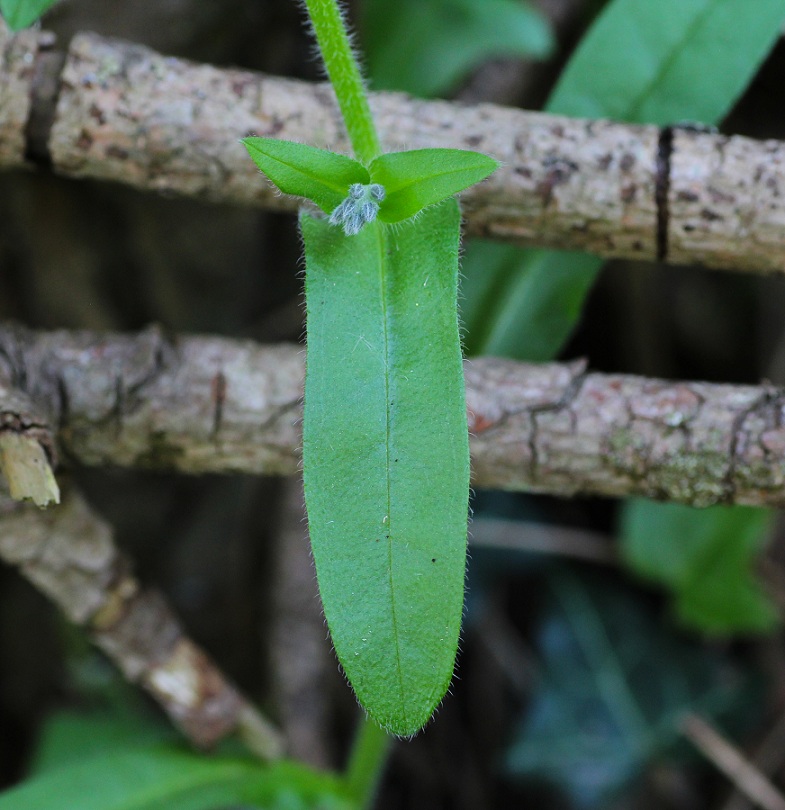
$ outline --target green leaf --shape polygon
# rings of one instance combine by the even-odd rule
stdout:
[[[500,165],[497,161],[483,154],[466,150],[433,148],[390,153],[377,157],[370,165],[369,169],[372,182],[381,184],[385,189],[386,195],[379,212],[379,220],[388,223],[396,223],[412,217],[428,206],[436,204],[488,177]]]
[[[523,251],[512,246],[481,240],[473,240],[466,248],[461,267],[462,321],[466,332],[465,351],[468,356],[492,355],[531,361],[548,361],[557,353],[571,332],[580,314],[585,294],[591,287],[602,264],[601,260],[587,254],[534,250]]]
[[[175,747],[157,746],[144,749],[122,750],[88,758],[45,773],[0,795],[0,810],[50,810],[57,807],[85,810],[212,810],[216,807],[238,804],[248,807],[310,810],[314,808],[350,808],[339,780],[310,772],[303,768],[287,762],[265,767],[255,761],[198,755]]]
[[[343,201],[351,184],[356,183],[368,184],[369,172],[357,161],[350,157],[304,144],[267,138],[249,137],[241,140],[257,166],[283,193],[303,197],[312,201],[328,214]]]
[[[473,69],[489,58],[497,58],[501,56],[543,58],[550,55],[555,44],[548,20],[530,4],[514,0],[402,0],[392,4],[387,0],[367,0],[364,6],[364,32],[369,71],[373,86],[378,89],[403,90],[422,98],[448,92]]]
[[[712,634],[756,633],[770,631],[777,625],[777,611],[753,573],[754,561],[770,535],[773,516],[767,510],[744,507],[712,507],[700,510],[679,504],[658,503],[644,500],[634,500],[625,504],[620,523],[621,551],[626,564],[641,577],[663,584],[673,592],[676,615],[684,625]]]
[[[152,744],[176,740],[176,735],[171,726],[165,725],[156,718],[148,717],[140,707],[136,714],[105,710],[89,712],[61,711],[47,718],[41,732],[29,773],[37,775],[79,762],[111,750],[148,747]]]
[[[548,103],[548,111],[590,118],[606,117],[635,122],[667,125],[683,120],[717,123],[736,101],[780,35],[785,16],[785,2],[781,0],[759,0],[751,14],[748,0],[661,0],[655,4],[647,0],[616,0],[605,8],[571,59]]]
[[[785,0],[761,0],[751,15],[748,0],[614,0],[608,4],[571,58],[548,102],[546,111],[571,116],[607,117],[625,121],[666,125],[683,120],[717,123],[727,114],[777,39],[785,16]],[[561,329],[554,329],[551,344],[555,355],[567,339],[579,317],[580,305],[588,292],[587,276],[598,273],[603,260],[550,252],[520,250],[519,272],[539,276],[540,281],[515,290],[516,282],[507,272],[508,261],[489,268],[495,279],[487,282],[503,303],[499,324],[487,328],[496,334],[496,345],[517,347],[511,356],[521,359],[545,359],[538,354],[528,356],[530,318],[546,323],[551,316],[549,301],[572,301],[572,323],[560,313]],[[535,269],[546,264],[559,267],[561,278],[557,280]],[[546,286],[544,293],[534,292],[539,283]],[[467,309],[474,306],[467,294]]]
[[[324,609],[337,655],[362,705],[381,726],[399,735],[411,735],[423,726],[445,693],[451,679],[463,605],[469,463],[462,366],[456,311],[460,213],[452,198],[393,229],[374,221],[352,238],[307,214],[301,220],[306,252],[307,362],[303,431],[303,466],[310,535]]]
[[[26,27],[37,21],[49,8],[59,0],[0,0],[0,12],[12,30],[16,31]]]
[[[587,576],[583,571],[580,578],[559,573],[549,579],[554,592],[534,624],[535,646],[543,674],[526,700],[526,708],[505,758],[506,771],[514,777],[544,779],[568,793],[576,808],[605,808],[618,805],[619,791],[642,775],[647,765],[663,766],[663,759],[679,756],[680,721],[689,710],[736,728],[760,710],[762,691],[757,680],[719,648],[712,648],[678,637],[635,592],[619,586],[618,580]]]

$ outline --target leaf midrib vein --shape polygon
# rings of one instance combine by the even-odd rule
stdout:
[[[716,11],[716,3],[712,0],[702,11],[698,13],[685,30],[684,35],[676,41],[669,50],[666,58],[660,62],[660,66],[646,86],[631,103],[624,118],[630,121],[638,121],[640,109],[652,96],[678,58],[680,57],[695,34]]]
[[[389,331],[387,286],[388,282],[388,262],[386,248],[386,227],[379,222],[377,230],[378,236],[377,241],[383,322],[385,407],[385,468],[387,503],[386,508],[387,523],[388,571],[390,594],[392,627],[395,646],[396,669],[403,722],[407,724],[404,688],[403,681],[393,568],[393,536],[391,506],[391,418],[390,395],[390,377],[391,365]]]
[[[287,162],[276,157],[271,159],[288,168],[295,170],[304,175],[309,179],[324,186],[337,193],[341,194],[346,190],[339,184],[334,184],[317,175],[309,170],[304,169],[301,164]]]
[[[432,173],[416,179],[407,181],[406,183],[399,186],[393,186],[388,188],[389,195],[397,194],[406,191],[424,180],[429,180],[435,178],[439,178],[459,174],[463,172],[481,168],[479,160],[476,165],[453,168],[442,171]]]

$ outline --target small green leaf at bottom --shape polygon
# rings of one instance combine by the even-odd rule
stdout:
[[[0,810],[52,810],[56,808],[72,808],[80,810],[212,810],[217,807],[282,808],[301,810],[317,807],[332,810],[350,810],[353,806],[341,781],[327,775],[316,774],[294,763],[282,762],[267,766],[253,760],[196,754],[175,746],[158,745],[146,747],[118,748],[44,773],[0,794]]]

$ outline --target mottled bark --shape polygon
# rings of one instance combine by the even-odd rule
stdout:
[[[668,200],[668,237],[667,256],[676,263],[692,262],[736,270],[751,269],[744,255],[758,256],[761,269],[785,270],[785,143],[773,140],[761,142],[746,138],[711,135],[676,129],[673,133]]]
[[[0,169],[24,166],[27,147],[26,128],[31,115],[34,82],[36,78],[36,66],[40,51],[51,47],[54,43],[53,34],[28,29],[12,36],[0,18]]]
[[[591,494],[614,496],[639,495],[703,506],[719,503],[785,505],[785,428],[781,427],[785,391],[768,387],[724,385],[695,382],[671,382],[634,376],[586,373],[582,364],[533,366],[488,357],[466,366],[467,401],[472,437],[473,473],[478,486],[568,495]]]
[[[660,260],[760,272],[785,271],[783,232],[785,217],[785,166],[782,143],[608,122],[578,120],[494,106],[415,100],[399,94],[375,94],[371,101],[384,144],[391,149],[442,146],[483,150],[504,162],[498,173],[462,195],[468,232],[521,244],[584,250],[605,257]],[[299,201],[279,195],[259,176],[238,140],[248,134],[295,140],[348,152],[348,145],[330,87],[197,64],[160,55],[144,47],[82,34],[73,40],[62,76],[58,103],[48,148],[55,171],[72,176],[100,178],[160,192],[188,195],[215,201],[294,211]]]
[[[161,56],[147,49],[82,34],[74,40],[66,64],[50,148],[55,169],[72,175],[120,181],[140,188],[193,195],[209,199],[295,210],[299,201],[282,196],[260,177],[238,140],[249,133],[307,142],[345,152],[350,149],[329,87],[194,64]],[[391,149],[448,146],[484,150],[505,162],[491,179],[466,193],[464,200],[469,229],[475,233],[525,242],[577,246],[614,255],[642,257],[655,254],[655,176],[658,130],[598,122],[577,121],[483,105],[472,107],[440,102],[415,101],[399,94],[379,94],[372,99],[374,113],[385,144]]]
[[[68,491],[61,506],[43,512],[11,500],[0,490],[0,557],[7,563],[18,567],[24,576],[59,607],[71,621],[86,628],[94,642],[107,654],[129,681],[140,684],[155,699],[190,740],[199,747],[211,747],[232,732],[241,733],[260,756],[267,758],[280,756],[280,742],[274,729],[224,677],[207,655],[188,638],[161,595],[141,587],[114,543],[112,529],[73,491]]]
[[[774,387],[663,381],[632,376],[587,373],[582,363],[535,365],[484,357],[465,363],[474,486],[562,495],[647,496],[704,506],[720,503],[785,506],[785,391]],[[51,413],[64,454],[90,465],[112,464],[176,470],[187,473],[218,471],[292,475],[298,470],[303,360],[302,348],[292,345],[266,347],[224,338],[184,337],[171,342],[153,329],[136,336],[61,332],[45,333],[0,329],[0,353],[15,359],[18,379],[26,379],[25,393]]]

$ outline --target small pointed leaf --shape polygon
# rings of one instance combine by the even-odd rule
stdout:
[[[466,150],[433,148],[384,154],[373,161],[370,166],[371,181],[383,185],[387,195],[380,208],[379,219],[387,223],[396,223],[412,217],[428,206],[436,204],[486,178],[499,166],[497,161],[483,154]]]
[[[312,201],[328,214],[347,197],[349,186],[355,183],[368,184],[369,172],[357,161],[349,157],[301,143],[258,137],[249,137],[241,140],[257,166],[283,193],[306,198]]]

